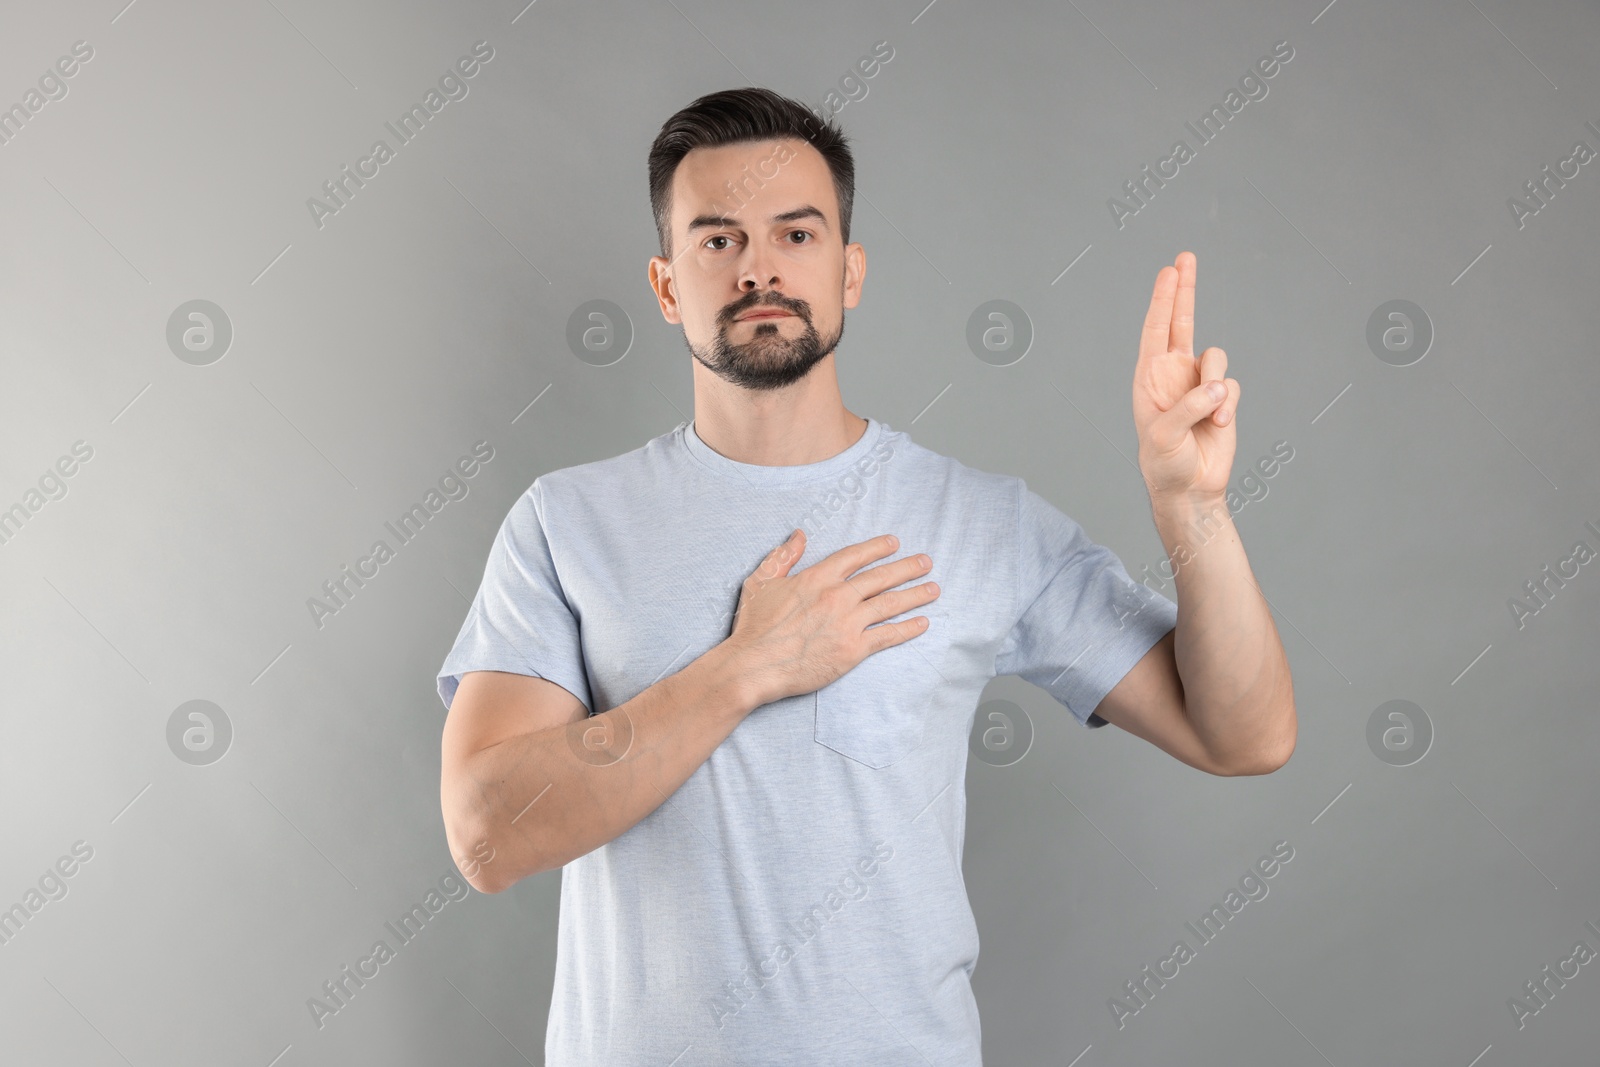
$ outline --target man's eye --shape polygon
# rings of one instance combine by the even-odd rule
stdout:
[[[708,246],[712,241],[725,240],[730,240],[726,235],[717,235],[707,240]],[[720,248],[712,250],[721,250]]]
[[[812,236],[806,231],[792,231],[790,234],[791,237],[799,235],[799,236],[808,238]]]

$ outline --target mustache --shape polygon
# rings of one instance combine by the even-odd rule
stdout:
[[[730,323],[745,313],[758,308],[767,308],[789,312],[810,322],[810,309],[808,304],[801,300],[792,300],[778,296],[766,298],[743,299],[725,308],[723,312],[724,323]]]

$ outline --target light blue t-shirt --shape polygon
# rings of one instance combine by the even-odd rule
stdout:
[[[619,837],[563,867],[556,968],[545,1050],[548,1067],[681,1067],[845,1064],[980,1067],[980,1023],[970,983],[979,941],[962,874],[969,739],[982,689],[994,675],[1017,675],[1045,689],[1086,726],[1100,700],[1177,621],[1177,604],[1130,578],[1119,559],[1016,477],[976,471],[871,418],[862,437],[842,453],[814,464],[772,467],[738,463],[711,450],[686,422],[629,453],[540,475],[511,508],[492,546],[481,585],[437,680],[447,709],[465,671],[492,670],[543,677],[568,689],[593,713],[608,711],[690,663],[729,635],[742,581],[797,527],[805,530],[808,548],[791,574],[850,544],[893,532],[900,548],[868,567],[927,552],[941,596],[896,618],[928,615],[930,628],[907,642],[872,654],[830,686],[757,707],[662,805]]]

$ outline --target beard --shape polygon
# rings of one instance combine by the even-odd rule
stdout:
[[[821,359],[833,352],[842,337],[843,315],[833,337],[824,340],[815,328],[808,303],[775,295],[772,299],[741,299],[719,313],[716,337],[709,346],[696,347],[685,335],[685,341],[693,357],[708,369],[729,383],[754,391],[778,390],[804,378]],[[752,335],[748,341],[736,345],[729,339],[729,331],[736,327],[736,317],[758,307],[769,307],[792,313],[804,324],[803,332],[786,338],[781,331],[794,328],[787,320],[757,320],[750,324]]]

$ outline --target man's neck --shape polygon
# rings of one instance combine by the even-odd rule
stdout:
[[[793,466],[821,462],[845,451],[860,440],[868,427],[868,421],[848,411],[840,404],[828,418],[803,416],[788,406],[765,410],[749,405],[735,412],[695,409],[694,430],[704,443],[718,453],[737,462],[761,466]]]

